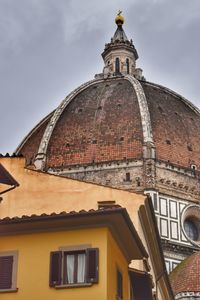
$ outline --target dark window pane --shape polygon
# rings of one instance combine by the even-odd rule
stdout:
[[[117,272],[117,297],[118,295],[119,299],[122,299],[123,297],[123,278],[121,273],[118,269]]]
[[[127,70],[127,74],[129,74],[129,59],[127,57],[126,62]]]
[[[119,58],[116,58],[115,63],[115,71],[116,73],[120,73],[120,63]]]
[[[130,173],[128,173],[130,172],[126,173],[126,181],[130,181]]]
[[[187,235],[191,240],[196,241],[198,240],[198,230],[195,224],[192,220],[191,220],[188,219],[184,221],[184,228]]]

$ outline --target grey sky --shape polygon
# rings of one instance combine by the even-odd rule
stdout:
[[[200,0],[116,0],[0,0],[0,91],[1,95],[0,102],[1,106],[0,125],[0,153],[13,152],[25,135],[46,115],[55,108],[68,93],[82,83],[93,78],[95,74],[102,72],[103,62],[101,55],[105,43],[109,41],[115,30],[116,26],[114,20],[116,12],[121,9],[125,18],[124,28],[128,38],[132,38],[139,55],[137,66],[143,68],[145,78],[149,81],[156,82],[176,91],[200,107],[199,87],[200,69],[200,40],[199,36],[200,26]]]

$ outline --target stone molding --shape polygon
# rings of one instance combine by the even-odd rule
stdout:
[[[119,169],[124,168],[139,167],[143,166],[143,162],[140,160],[135,160],[131,161],[117,161],[101,163],[97,163],[88,165],[69,166],[61,168],[54,168],[56,169],[49,168],[48,171],[50,173],[60,175],[67,174],[72,174],[85,172],[89,172],[107,170]]]
[[[175,297],[175,299],[188,300],[196,300],[200,299],[200,292],[192,292],[186,291],[188,292],[184,292],[178,293]]]
[[[182,255],[189,256],[198,251],[200,250],[198,248],[191,245],[185,245],[177,242],[168,241],[170,240],[164,240],[163,238],[161,239],[162,247],[164,252],[170,252],[177,255],[177,254],[181,253]]]

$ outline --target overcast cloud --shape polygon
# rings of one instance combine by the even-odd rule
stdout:
[[[46,115],[55,108],[68,93],[82,83],[93,78],[95,74],[102,72],[103,62],[101,55],[105,43],[110,41],[116,27],[114,20],[117,11],[121,9],[125,18],[124,28],[128,37],[132,38],[139,55],[137,66],[142,68],[147,80],[161,84],[179,93],[200,107],[199,87],[200,69],[200,40],[199,36],[200,26],[200,0],[100,0],[0,0],[0,91],[1,95],[0,102],[1,106],[0,125],[0,153],[13,152],[25,135]]]

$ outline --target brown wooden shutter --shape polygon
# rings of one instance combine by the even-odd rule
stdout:
[[[0,259],[0,289],[11,289],[12,287],[12,279],[13,261],[13,256],[1,256]]]
[[[129,273],[131,284],[133,296],[134,300],[139,300],[143,299],[148,300],[153,300],[152,291],[152,284],[150,276],[148,273],[144,272],[130,271]]]
[[[86,259],[87,263],[86,274],[86,281],[92,283],[97,283],[98,281],[99,262],[99,249],[97,248],[90,248],[86,250]]]
[[[50,287],[51,287],[62,284],[61,283],[61,278],[62,260],[62,251],[55,251],[50,253],[50,276],[49,283]]]

